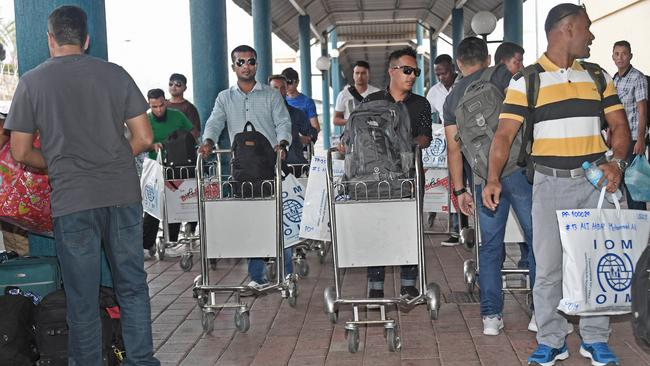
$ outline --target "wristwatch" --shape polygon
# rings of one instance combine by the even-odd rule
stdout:
[[[458,196],[462,195],[462,194],[467,192],[466,188],[464,187],[458,190],[453,190],[453,192],[454,196],[458,197]]]
[[[616,163],[621,172],[625,172],[625,171],[628,166],[628,162],[626,160],[615,158],[611,158],[610,162]]]

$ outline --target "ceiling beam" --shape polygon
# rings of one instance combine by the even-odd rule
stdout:
[[[306,11],[298,4],[296,0],[289,0],[289,1],[300,15],[305,16],[303,15],[307,15]],[[316,28],[310,17],[310,28],[315,37],[320,40],[321,39],[321,35]],[[285,23],[286,24],[289,22]]]
[[[435,39],[439,36],[439,34],[443,32],[452,20],[452,17],[451,12],[445,19],[441,25],[434,33],[432,38]],[[467,1],[468,0],[458,0],[454,6],[454,9],[458,9],[463,7]]]

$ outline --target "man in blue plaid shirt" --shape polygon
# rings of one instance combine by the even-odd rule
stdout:
[[[618,69],[613,78],[620,99],[624,107],[628,120],[632,139],[631,148],[628,154],[628,159],[630,163],[636,155],[643,155],[645,152],[645,143],[647,112],[648,86],[647,80],[644,74],[631,65],[632,54],[630,43],[623,40],[614,43],[612,58]],[[627,204],[629,209],[635,209],[646,210],[646,202],[641,202],[633,201],[628,193],[627,195]]]

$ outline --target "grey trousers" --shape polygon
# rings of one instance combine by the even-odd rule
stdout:
[[[533,294],[536,321],[538,327],[537,340],[539,344],[543,344],[555,348],[559,348],[564,344],[566,336],[567,320],[561,315],[557,309],[558,304],[562,297],[562,274],[563,256],[560,236],[556,214],[556,210],[583,208],[597,208],[599,193],[584,177],[568,178],[559,178],[547,176],[535,171],[533,190],[532,218],[533,224],[533,247],[536,263],[536,276]],[[607,342],[610,332],[608,316],[582,316],[580,320],[580,335],[585,343]],[[605,202],[603,207],[610,208],[611,204]]]

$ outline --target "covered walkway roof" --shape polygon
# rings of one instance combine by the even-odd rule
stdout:
[[[462,7],[464,11],[464,34],[469,35],[473,34],[470,24],[473,15],[480,11],[490,11],[498,18],[503,17],[503,0],[320,0],[290,0],[286,1],[272,1],[271,6],[271,26],[273,32],[293,49],[298,50],[299,31],[298,16],[305,14],[310,16],[312,37],[317,38],[335,26],[338,41],[344,43],[339,47],[341,68],[347,77],[351,74],[351,68],[356,60],[368,60],[373,70],[383,70],[387,68],[386,60],[391,51],[409,45],[414,46],[412,40],[416,38],[416,25],[419,20],[427,29],[434,28],[434,37],[441,32],[451,37],[451,14],[453,9]],[[386,72],[373,72],[371,83],[380,86],[386,84]],[[247,12],[251,13],[251,0],[235,0],[233,1]]]

